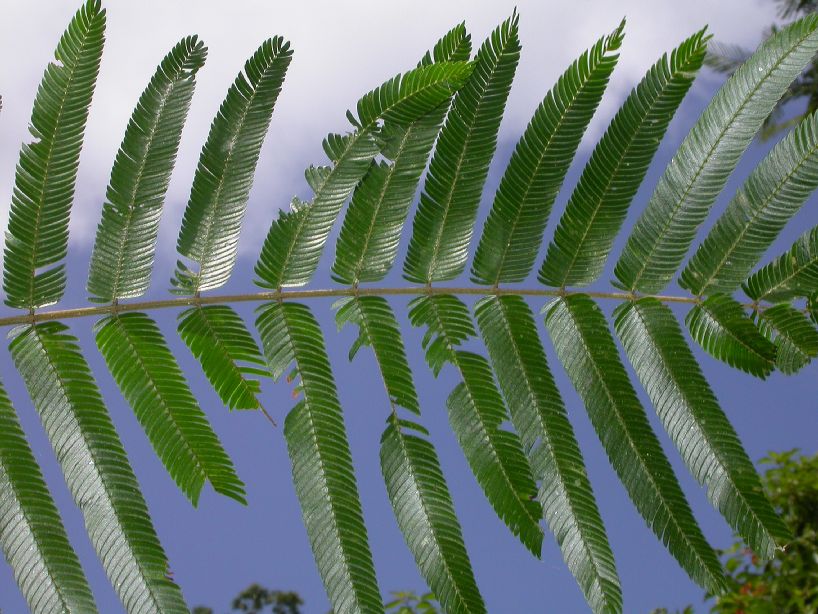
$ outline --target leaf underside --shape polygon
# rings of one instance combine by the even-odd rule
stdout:
[[[515,15],[494,30],[478,51],[471,77],[455,97],[434,151],[413,225],[413,229],[404,266],[404,278],[419,283],[452,279],[460,274],[465,267],[478,206],[496,144],[497,134],[520,54],[517,16]]]
[[[392,163],[374,163],[355,190],[339,235],[333,267],[333,278],[340,283],[352,284],[361,281],[377,281],[383,278],[394,264],[404,224],[422,174],[450,104],[449,99],[404,127],[392,121],[385,121],[380,137],[384,144],[380,153]],[[461,23],[445,35],[423,59],[419,65],[426,66],[433,62],[464,61],[468,59],[471,49],[471,41]]]
[[[459,380],[446,402],[450,425],[487,500],[501,520],[531,553],[541,557],[544,519],[593,612],[622,612],[622,593],[610,545],[568,413],[552,375],[526,295],[558,297],[542,310],[552,343],[615,470],[639,513],[691,578],[713,595],[726,588],[722,568],[695,519],[627,374],[604,313],[590,297],[563,288],[597,283],[667,128],[702,64],[708,37],[702,29],[657,62],[631,92],[590,155],[551,240],[537,278],[560,291],[498,287],[527,279],[534,265],[549,215],[619,58],[625,21],[573,62],[537,107],[501,178],[470,268],[474,288],[433,286],[461,275],[468,264],[474,227],[521,49],[516,11],[490,34],[475,56],[464,23],[449,30],[417,64],[363,95],[346,115],[353,129],[323,140],[328,164],[306,168],[309,200],[294,199],[272,224],[255,267],[256,284],[275,292],[219,297],[200,296],[227,283],[237,259],[240,232],[261,151],[293,52],[281,36],[264,41],[228,90],[200,154],[177,245],[180,256],[170,290],[184,298],[122,304],[148,291],[162,210],[198,75],[208,52],[196,35],[183,38],[163,59],[134,109],[110,174],[86,286],[97,309],[36,312],[64,296],[69,217],[83,137],[102,52],[106,16],[98,0],[86,0],[63,36],[38,90],[31,119],[32,142],[21,147],[6,236],[3,284],[6,304],[30,315],[11,318],[10,349],[103,566],[128,613],[189,612],[151,522],[137,481],[78,343],[58,317],[105,316],[94,329],[100,353],[170,476],[195,506],[206,481],[220,493],[245,504],[245,489],[155,321],[142,310],[183,305],[177,332],[228,409],[261,410],[261,378],[294,380],[295,405],[283,421],[294,486],[315,560],[335,613],[384,612],[342,411],[321,329],[309,308],[289,299],[337,296],[336,325],[358,327],[348,358],[371,346],[386,391],[379,463],[398,526],[424,578],[447,613],[486,613],[432,435],[420,423],[421,406],[397,318],[385,294],[412,295],[408,319],[425,330],[421,345],[434,376],[450,364]],[[799,372],[818,354],[818,228],[808,231],[785,253],[752,273],[768,248],[818,185],[818,115],[800,115],[798,124],[752,172],[687,264],[678,281],[692,296],[652,297],[673,279],[706,216],[755,134],[818,49],[818,16],[812,15],[774,32],[713,98],[667,166],[616,264],[614,285],[628,293],[592,292],[621,302],[612,319],[618,338],[680,457],[736,533],[761,557],[770,558],[791,536],[762,491],[760,479],[705,378],[667,302],[693,303],[685,321],[692,337],[708,354],[758,377]],[[0,545],[32,612],[96,612],[93,597],[8,395],[0,384]],[[394,266],[408,215],[424,174],[402,276],[424,287],[370,288],[359,285],[384,279]],[[311,281],[349,201],[335,247],[332,277],[348,288],[280,293]],[[272,300],[257,310],[261,347],[230,302]],[[753,302],[743,305],[731,295],[741,286]],[[458,296],[481,296],[470,310]]]
[[[730,293],[738,289],[756,264],[787,223],[798,211],[818,185],[818,115],[813,114],[786,136],[754,170],[690,261],[680,278],[680,285],[697,295],[719,292]]]
[[[15,578],[31,611],[36,614],[49,614],[54,612],[81,613],[97,613],[90,589],[77,557],[69,542],[61,519],[5,390],[0,385],[0,545],[7,561],[15,573]]]
[[[167,577],[168,561],[156,535],[128,459],[105,407],[89,368],[74,337],[70,336],[66,326],[56,321],[23,328],[12,342],[10,348],[16,367],[21,374],[59,462],[72,497],[84,516],[86,530],[99,558],[127,611],[148,614],[154,612],[189,614],[178,586]]]
[[[725,585],[718,558],[703,536],[670,465],[650,425],[622,364],[603,314],[597,305],[586,295],[578,294],[553,301],[547,308],[546,325],[558,356],[574,386],[584,402],[594,428],[632,501],[653,531],[694,581],[711,591],[720,592]]]
[[[200,493],[205,481],[209,481],[215,490],[242,503],[246,503],[244,487],[203,412],[200,408],[161,333],[154,321],[144,314],[133,312],[109,317],[99,322],[96,332],[96,341],[110,371],[170,475],[193,504],[197,505]]]
[[[387,301],[381,297],[355,297],[341,303],[336,318],[339,328],[348,322],[358,326],[359,334],[350,351],[350,360],[363,344],[372,347],[389,399],[392,411],[381,440],[381,468],[398,524],[423,576],[446,611],[454,613],[480,613],[486,611],[476,583],[448,488],[434,446],[425,438],[429,434],[420,424],[398,418],[397,408],[402,407],[418,415],[420,409],[397,323]]]
[[[178,329],[180,337],[199,361],[207,378],[223,402],[231,409],[257,409],[261,407],[258,397],[260,390],[259,378],[267,376],[266,364],[258,346],[239,315],[231,307],[224,305],[211,305],[190,309],[180,314]]]
[[[754,323],[748,318],[740,304],[726,294],[715,294],[693,307],[686,317],[686,323],[692,337],[707,353],[731,366],[761,378],[765,378],[774,370],[776,354],[775,346],[759,332]]]
[[[771,559],[776,548],[783,547],[789,538],[789,532],[778,517],[763,492],[760,479],[727,418],[721,409],[686,342],[671,309],[654,299],[645,298],[633,303],[626,303],[619,307],[615,315],[615,328],[632,365],[656,409],[658,415],[692,475],[706,487],[709,499],[735,530],[758,555]]]
[[[538,252],[530,247],[540,243],[551,210],[583,135],[599,104],[619,56],[615,52],[621,47],[624,23],[611,34],[598,40],[592,48],[585,52],[564,72],[536,110],[517,146],[499,184],[491,210],[475,253],[471,279],[477,283],[489,285],[523,281],[530,272]]]
[[[544,516],[560,547],[567,565],[577,580],[591,608],[596,612],[620,611],[622,607],[622,596],[613,556],[586,471],[584,462],[564,405],[549,368],[530,309],[522,297],[504,296],[482,299],[476,308],[477,321],[499,383],[509,407],[512,423],[518,432],[524,448],[530,460],[535,480],[539,483],[538,499],[543,507]]]
[[[448,294],[417,298],[411,305],[410,316],[413,326],[428,326],[424,341],[427,361],[436,375],[445,363],[449,363],[458,369],[462,379],[449,396],[447,402],[450,423],[464,452],[470,467],[495,511],[508,527],[535,556],[540,556],[542,544],[542,530],[538,524],[542,514],[535,500],[537,492],[530,467],[518,435],[502,426],[508,414],[502,398],[494,382],[491,370],[486,359],[477,354],[456,349],[462,342],[476,334],[467,307],[457,298]]]
[[[321,333],[317,323],[307,307],[296,303],[271,303],[260,308],[257,323],[267,361],[274,379],[279,379],[294,362],[301,381],[298,390],[304,396],[286,417],[284,431],[292,464],[294,484],[317,565],[331,602],[337,612],[383,612],[365,527],[341,409]]]
[[[647,172],[654,155],[676,110],[684,98],[702,64],[706,48],[705,31],[699,31],[653,65],[639,84],[631,93],[596,146],[568,203],[549,247],[538,277],[542,283],[557,287],[589,285],[599,278],[608,259],[615,239],[625,219],[629,207]]]
[[[94,302],[106,302],[143,295],[149,287],[161,214],[187,114],[194,91],[196,74],[205,62],[207,50],[195,35],[183,39],[165,56],[142,95],[132,115],[113,166],[91,259],[87,288]]]
[[[637,222],[615,267],[616,284],[623,289],[651,293],[661,291],[670,281],[685,256],[698,228],[747,147],[786,89],[812,59],[818,47],[818,16],[810,15],[776,32],[732,76],[711,101],[671,160],[645,209]]]

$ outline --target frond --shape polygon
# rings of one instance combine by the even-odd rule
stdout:
[[[686,317],[686,323],[692,337],[707,353],[731,366],[763,379],[767,377],[775,368],[776,352],[775,346],[759,332],[755,325],[746,315],[741,305],[728,295],[722,294],[714,294],[693,308]]]
[[[267,361],[274,379],[279,379],[295,362],[295,373],[302,379],[297,389],[304,396],[286,417],[284,433],[293,467],[293,478],[304,521],[318,568],[333,607],[340,612],[383,612],[365,527],[341,409],[321,333],[317,323],[307,307],[296,303],[270,303],[260,308],[257,323]]]
[[[77,614],[97,612],[90,589],[77,557],[69,542],[59,514],[4,388],[0,384],[0,546],[31,611],[35,614],[50,614],[54,612]]]
[[[372,161],[381,150],[377,138],[377,119],[385,119],[404,129],[411,123],[442,104],[456,91],[471,74],[472,66],[464,62],[443,62],[420,67],[395,77],[361,98],[358,104],[359,120],[347,114],[357,128],[352,134],[344,135],[330,134],[324,142],[324,149],[333,165],[329,167],[310,167],[304,174],[314,193],[312,201],[306,205],[295,199],[291,213],[280,212],[278,221],[274,222],[265,241],[256,271],[261,279],[259,285],[272,288],[303,285],[309,281],[316,269],[329,234],[347,199],[372,166]],[[287,248],[282,250],[280,244],[282,234],[286,236]],[[297,225],[292,223],[292,214],[297,214],[299,218]],[[376,177],[375,182],[385,185],[385,181]]]
[[[818,115],[813,114],[786,136],[754,170],[746,182],[731,201],[727,209],[698,249],[681,276],[680,285],[697,295],[718,292],[731,293],[739,287],[786,224],[798,211],[818,185]]]
[[[196,73],[204,64],[208,50],[196,36],[189,36],[177,43],[161,62],[133,112],[114,163],[92,254],[87,288],[94,302],[106,302],[143,295],[149,286],[161,213],[194,89]]]
[[[189,614],[178,586],[167,577],[168,561],[156,535],[128,459],[104,405],[90,370],[81,353],[75,338],[70,335],[66,326],[57,322],[49,322],[21,329],[9,346],[15,365],[22,376],[62,469],[69,491],[83,514],[87,533],[112,584],[128,612],[143,613],[155,612]]]
[[[447,61],[424,65],[391,79],[376,89],[364,95],[357,103],[358,121],[361,126],[373,126],[379,119],[401,126],[407,126],[435,109],[452,96],[468,80],[474,66],[464,61]]]
[[[200,363],[206,376],[224,403],[231,409],[259,409],[260,384],[257,378],[268,376],[264,359],[258,346],[239,315],[231,307],[224,305],[212,305],[189,309],[179,315],[178,331],[181,338]]]
[[[348,197],[371,167],[372,161],[379,152],[379,146],[369,128],[346,135],[331,134],[323,141],[323,147],[333,166],[309,167],[304,174],[314,193],[312,201],[308,203],[293,199],[290,211],[279,211],[278,219],[274,221],[263,244],[261,254],[254,270],[259,278],[256,282],[261,287],[276,289],[285,286],[298,286],[306,284],[311,278],[318,264],[324,246],[334,223]]]
[[[648,293],[660,291],[671,279],[684,258],[698,228],[755,134],[789,85],[811,60],[818,48],[818,16],[811,15],[777,32],[760,46],[747,62],[733,74],[712,100],[677,151],[636,224],[615,269],[615,274],[620,288]]]
[[[195,506],[204,483],[207,479],[216,491],[246,504],[244,486],[235,473],[233,466],[192,393],[157,325],[145,314],[133,312],[107,317],[97,324],[96,341],[110,371],[170,475]]]
[[[474,614],[485,613],[486,609],[475,581],[451,498],[434,447],[424,437],[429,433],[417,423],[391,418],[381,440],[381,466],[388,492],[398,523],[417,564],[435,595],[449,614]]]
[[[442,605],[449,612],[475,613],[486,611],[476,583],[445,479],[432,444],[423,437],[429,434],[421,425],[398,418],[397,405],[419,415],[420,409],[397,322],[387,302],[383,297],[354,297],[342,302],[336,316],[339,327],[348,322],[359,326],[359,335],[350,351],[350,360],[362,345],[372,346],[392,407],[381,442],[381,466],[390,499],[400,528],[421,572]]]
[[[385,122],[379,138],[383,142],[381,154],[393,163],[374,163],[355,190],[339,235],[333,267],[333,278],[341,283],[352,284],[362,281],[376,281],[382,279],[393,266],[405,221],[423,171],[450,104],[449,98],[433,109],[404,127],[390,121]],[[471,49],[471,41],[461,23],[445,35],[423,59],[420,65],[428,65],[434,62],[463,61],[468,59]]]
[[[397,322],[385,298],[375,296],[345,298],[337,303],[336,321],[340,330],[347,322],[358,326],[359,334],[349,352],[350,361],[364,344],[373,348],[391,404],[405,408],[419,416],[420,408]]]
[[[782,548],[790,538],[788,531],[765,496],[759,477],[727,418],[721,409],[694,356],[690,350],[671,310],[655,299],[644,298],[635,302],[622,304],[615,313],[615,328],[631,363],[656,409],[658,415],[692,475],[706,487],[709,499],[724,516],[733,528],[758,555],[771,559],[776,548]]]
[[[28,309],[56,303],[62,297],[65,287],[65,265],[57,265],[66,255],[69,217],[86,122],[99,68],[104,39],[105,13],[98,0],[88,0],[75,15],[56,48],[55,59],[47,68],[39,87],[31,117],[30,131],[35,140],[22,147],[17,168],[5,244],[3,288],[6,294],[5,304],[15,308]]]
[[[818,226],[802,235],[793,245],[789,251],[779,256],[750,276],[742,286],[747,296],[757,301],[764,300],[776,302],[791,300],[798,297],[807,297],[818,291]]]
[[[240,231],[261,148],[270,124],[272,114],[292,57],[290,46],[281,36],[265,41],[247,62],[231,86],[213,122],[206,142],[203,146],[177,243],[178,252],[196,265],[197,271],[180,262],[172,282],[177,293],[190,294],[219,287],[225,283],[231,274],[236,258]]]
[[[410,282],[423,283],[451,279],[460,274],[465,267],[479,201],[496,145],[497,134],[520,54],[517,13],[495,29],[478,51],[472,75],[461,91],[456,95],[433,155],[416,216],[404,268],[404,275]]]
[[[459,370],[462,379],[446,400],[450,423],[471,469],[496,512],[509,528],[535,556],[541,556],[542,532],[538,522],[542,514],[535,500],[537,492],[530,467],[518,435],[501,427],[508,413],[494,382],[491,369],[483,356],[456,349],[464,340],[475,333],[468,310],[460,300],[453,296],[439,295],[419,298],[412,302],[410,316],[413,326],[428,326],[423,343],[428,363],[436,375],[447,361]]]
[[[600,309],[588,296],[578,294],[553,301],[547,306],[546,325],[559,358],[575,388],[583,400],[594,428],[632,501],[650,527],[694,581],[713,592],[720,592],[725,586],[719,560],[703,536],[670,465],[650,425],[622,364],[616,346]]]
[[[595,612],[609,612],[622,610],[622,596],[613,556],[586,471],[584,462],[565,408],[547,362],[530,309],[521,297],[504,296],[481,299],[476,308],[476,318],[493,366],[510,411],[511,419],[531,463],[535,480],[539,483],[538,498],[544,510],[544,516],[560,547],[567,565],[577,580],[589,604]]]
[[[776,367],[783,373],[790,375],[799,371],[818,355],[818,332],[804,313],[787,304],[779,304],[758,313],[759,326],[763,334],[774,343],[776,351],[775,360]]]
[[[625,101],[594,150],[567,205],[537,278],[544,284],[558,287],[587,285],[596,281],[602,272],[631,203],[642,182],[669,124],[691,85],[703,61],[708,37],[703,30],[693,35],[651,67],[643,79]]]
[[[495,285],[501,282],[522,282],[530,272],[537,254],[531,247],[540,243],[552,205],[561,187],[583,135],[606,89],[610,76],[618,61],[618,50],[622,43],[624,22],[611,34],[598,40],[592,48],[584,52],[562,75],[538,107],[519,142],[505,171],[476,251],[471,277],[476,283]]]

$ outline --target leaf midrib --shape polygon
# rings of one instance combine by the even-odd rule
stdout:
[[[497,60],[491,68],[486,81],[486,87],[482,88],[482,94],[477,101],[464,141],[464,145],[460,150],[455,167],[446,195],[445,205],[440,205],[443,209],[443,216],[433,244],[432,253],[425,268],[427,281],[431,282],[438,268],[438,258],[444,232],[446,228],[448,217],[452,207],[455,193],[461,181],[463,164],[472,139],[476,119],[480,114],[480,110],[486,99],[486,92],[492,89],[490,85],[503,59],[504,54],[514,37],[510,35],[500,50],[496,54]],[[472,228],[469,233],[474,233]]]
[[[153,390],[158,401],[163,406],[165,415],[169,418],[176,433],[183,446],[196,461],[200,475],[203,480],[210,480],[209,473],[205,468],[205,465],[197,452],[190,444],[186,434],[180,429],[175,413],[171,409],[171,404],[166,400],[165,396],[156,385],[150,371],[146,368],[144,360],[141,353],[134,342],[127,327],[121,323],[121,319],[115,316],[111,321],[115,321],[130,345],[133,351],[137,363],[145,379],[148,380],[148,386]]]
[[[584,91],[585,86],[589,83],[599,67],[605,64],[606,60],[611,60],[611,56],[607,55],[611,49],[606,45],[603,50],[602,56],[595,66],[588,72],[588,76],[576,90],[574,95],[561,114],[548,139],[537,158],[536,169],[532,175],[534,176],[544,160],[553,141],[562,126],[566,121],[569,114],[578,99]],[[520,199],[521,205],[516,212],[509,231],[509,238],[513,237],[522,214],[523,205],[527,200],[533,183],[533,179],[526,186],[524,193]],[[496,274],[492,283],[494,287],[498,286],[503,275],[503,269],[510,250],[511,238],[503,248]],[[551,206],[558,195],[559,189],[554,190],[554,198],[551,198]]]
[[[515,506],[522,510],[525,516],[539,529],[539,518],[534,518],[522,503],[518,492],[506,469],[506,464],[502,462],[492,435],[492,431],[499,430],[499,427],[487,428],[482,412],[478,410],[478,405],[468,383],[458,357],[458,353],[451,341],[445,325],[441,325],[440,329],[449,351],[449,361],[460,371],[463,387],[472,405],[475,409],[474,414],[478,419],[481,428],[485,435],[483,439],[490,447],[491,452],[506,484],[514,495],[513,499]],[[434,301],[429,301],[438,321],[442,324],[444,320],[440,317],[437,305]]]
[[[124,205],[125,209],[125,225],[121,231],[117,257],[117,262],[110,293],[113,300],[119,299],[119,287],[121,282],[123,263],[125,256],[125,247],[130,237],[130,232],[137,206],[136,198],[148,159],[148,153],[155,139],[164,111],[176,85],[180,81],[172,80],[167,83],[160,96],[160,100],[155,119],[151,126],[145,148],[145,154],[141,159],[131,192]],[[117,210],[121,211],[120,206],[115,206]]]
[[[472,612],[469,602],[463,594],[460,587],[457,574],[451,570],[447,556],[444,555],[444,548],[440,545],[447,540],[441,540],[435,525],[431,520],[431,516],[428,505],[421,489],[414,486],[418,483],[413,463],[408,459],[410,459],[404,439],[404,437],[411,437],[411,434],[404,434],[400,429],[396,421],[395,428],[398,440],[399,440],[402,453],[408,467],[408,472],[412,479],[413,490],[422,508],[426,523],[434,537],[435,548],[439,554],[439,558],[443,565],[446,575],[449,580],[449,585],[453,588],[459,602],[466,612]]]
[[[48,183],[50,174],[52,170],[52,164],[54,148],[57,140],[56,135],[61,131],[64,120],[64,115],[63,111],[69,91],[73,88],[77,68],[85,54],[91,35],[91,26],[97,19],[99,15],[95,15],[88,26],[77,54],[77,61],[71,66],[60,101],[57,113],[57,119],[54,123],[54,128],[51,132],[51,137],[45,160],[45,168],[42,180],[38,185],[39,194],[35,208],[34,234],[30,258],[26,258],[31,268],[31,276],[27,278],[28,286],[28,294],[25,298],[28,302],[30,308],[34,309],[34,287],[37,276],[35,264],[37,259],[39,239],[46,192],[45,187]],[[52,62],[51,64],[57,72],[65,68],[65,64],[58,65]]]
[[[603,188],[599,190],[599,196],[595,198],[596,204],[590,220],[585,226],[581,238],[574,248],[570,263],[564,270],[560,287],[564,287],[566,279],[570,277],[583,246],[594,225],[595,220],[604,207],[612,185],[634,144],[642,135],[642,131],[655,109],[655,105],[662,101],[667,91],[676,89],[670,86],[676,86],[678,75],[688,73],[692,57],[686,57],[683,62],[669,68],[670,75],[660,90],[655,92],[651,91],[652,98],[646,106],[646,112],[642,114],[637,124],[637,128],[633,130],[615,166],[609,174]],[[609,155],[616,146],[614,143],[605,153]],[[594,275],[595,279],[599,277],[600,272]],[[588,190],[594,189],[593,182]],[[593,280],[582,282],[590,284]],[[607,253],[604,261],[608,261]],[[575,191],[571,198],[573,202]],[[634,92],[638,91],[638,85]],[[639,112],[637,107],[635,114]],[[626,210],[630,203],[626,204]],[[613,236],[610,241],[612,244]]]

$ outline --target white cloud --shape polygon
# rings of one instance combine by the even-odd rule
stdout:
[[[327,132],[347,129],[344,113],[361,94],[390,76],[412,66],[437,37],[464,19],[477,47],[492,28],[510,14],[515,4],[521,15],[522,58],[502,131],[515,140],[545,92],[570,61],[627,15],[627,36],[611,89],[623,96],[657,57],[706,23],[718,39],[754,47],[761,31],[774,17],[773,2],[762,0],[621,1],[577,0],[556,3],[532,0],[448,1],[437,0],[268,2],[259,0],[197,1],[144,0],[139,2],[108,1],[107,43],[87,132],[72,223],[72,241],[92,241],[112,161],[134,104],[161,57],[180,37],[197,32],[209,47],[209,60],[200,75],[168,201],[161,241],[171,250],[200,150],[212,118],[238,69],[263,39],[279,33],[292,41],[295,54],[264,150],[251,205],[252,224],[247,224],[249,243],[258,243],[276,210],[286,205],[293,191],[305,191],[301,171],[308,163],[324,161],[319,142]],[[5,226],[20,142],[30,140],[27,129],[31,106],[42,71],[78,3],[49,0],[4,0],[4,17],[0,25],[0,87],[4,106],[0,119],[0,223]],[[617,98],[609,97],[593,130],[600,131],[617,104]]]

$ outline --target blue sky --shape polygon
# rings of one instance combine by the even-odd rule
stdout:
[[[111,164],[136,99],[164,53],[185,34],[199,33],[211,50],[200,76],[160,232],[157,264],[149,297],[165,297],[175,261],[175,240],[198,154],[212,117],[241,64],[263,39],[279,33],[292,41],[296,53],[264,147],[250,204],[240,260],[225,292],[252,291],[252,266],[270,222],[294,193],[309,196],[301,171],[310,163],[324,163],[319,143],[327,132],[348,129],[343,114],[362,93],[413,64],[438,36],[463,19],[477,44],[513,10],[514,2],[392,2],[387,9],[375,2],[303,2],[297,6],[235,0],[228,5],[220,2],[108,2],[107,40],[98,88],[90,116],[72,219],[68,291],[62,306],[84,305],[88,258]],[[194,510],[166,474],[99,357],[88,320],[70,323],[86,351],[139,479],[176,578],[190,605],[208,604],[223,612],[234,594],[252,581],[302,594],[309,614],[326,612],[328,605],[312,557],[291,482],[283,434],[254,413],[228,413],[200,374],[200,368],[177,339],[174,312],[155,314],[247,487],[250,505],[246,508],[207,490]],[[659,55],[707,23],[719,40],[753,46],[773,16],[772,3],[750,0],[711,2],[577,0],[571,3],[519,2],[523,54],[477,222],[480,229],[504,166],[533,109],[568,63],[627,14],[627,34],[618,68],[578,157],[583,162],[624,96]],[[409,326],[405,300],[394,300],[423,410],[423,423],[430,429],[458,510],[474,569],[490,612],[584,612],[587,608],[552,538],[547,538],[541,562],[532,558],[495,516],[470,473],[446,420],[445,399],[457,380],[450,371],[434,379],[422,359],[420,331]],[[363,351],[350,366],[346,358],[355,330],[336,331],[329,300],[309,302],[323,327],[344,410],[372,549],[382,590],[425,588],[392,517],[379,469],[378,443],[388,409],[371,352]],[[700,605],[702,592],[681,571],[630,504],[549,344],[540,320],[540,332],[583,451],[623,582],[626,612],[646,612],[657,606]],[[37,83],[77,2],[5,1],[0,33],[2,113],[0,117],[0,222],[5,223],[20,142],[29,140],[26,128]],[[766,383],[736,372],[698,352],[712,385],[753,460],[772,450],[796,447],[815,453],[814,365],[792,378],[774,374]],[[85,535],[80,514],[73,505],[41,427],[7,352],[0,352],[0,369],[96,594],[102,613],[122,611]],[[668,160],[720,82],[720,78],[704,71],[676,116],[628,219],[635,220]],[[717,548],[729,545],[732,535],[664,437],[662,441],[708,538]],[[0,563],[0,610],[13,614],[26,610],[9,568]],[[264,405],[281,421],[293,403],[288,383],[264,383]],[[780,253],[804,230],[818,223],[814,197],[769,252]],[[713,212],[719,212],[769,144],[752,146]],[[579,173],[573,168],[545,235],[550,236]],[[330,245],[312,287],[328,287],[333,251]],[[243,305],[240,311],[251,324],[254,307]],[[400,284],[398,266],[386,282]]]

